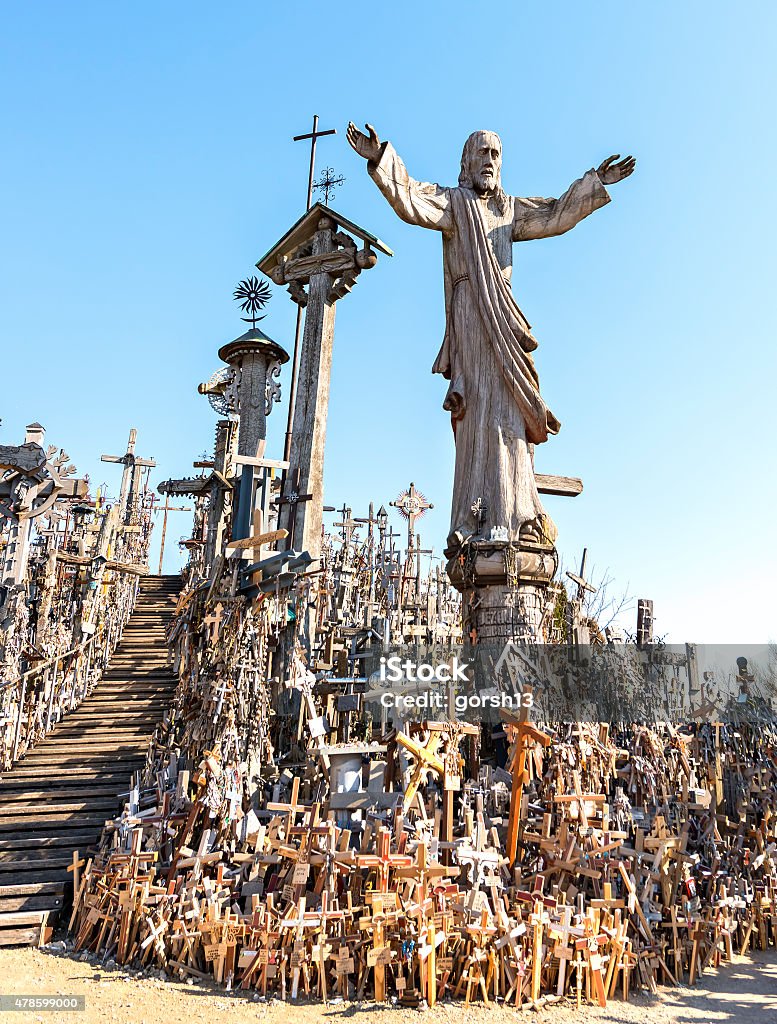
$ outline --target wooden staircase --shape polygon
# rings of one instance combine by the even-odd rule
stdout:
[[[177,681],[169,665],[164,630],[174,610],[180,586],[179,576],[151,576],[142,579],[136,606],[106,671],[90,696],[65,718],[11,770],[0,775],[0,945],[28,945],[48,941],[56,915],[72,892],[73,873],[66,872],[76,849],[82,858],[96,842],[106,820],[112,819],[120,808],[120,795],[128,792],[131,774],[143,765],[148,739],[171,699]]]

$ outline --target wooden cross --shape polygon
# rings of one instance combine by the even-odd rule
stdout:
[[[389,892],[389,881],[390,873],[393,868],[406,868],[412,866],[413,861],[411,856],[403,854],[390,854],[391,833],[388,828],[381,828],[378,837],[376,854],[360,854],[355,858],[359,867],[375,868],[378,882],[377,891],[383,893]]]
[[[164,551],[168,516],[168,513],[172,511],[181,511],[190,512],[192,507],[180,506],[171,506],[169,503],[169,493],[165,493],[165,506],[154,508],[154,512],[163,511],[163,518],[158,569],[158,575],[162,575]]]
[[[575,942],[576,951],[583,953],[589,973],[589,977],[593,983],[597,1002],[600,1007],[606,1007],[606,995],[602,976],[603,958],[599,950],[610,940],[607,934],[596,934],[592,922],[588,918],[585,927],[586,934]]]
[[[295,825],[297,814],[309,813],[314,809],[315,805],[309,805],[298,803],[300,784],[300,778],[295,775],[292,785],[291,801],[287,803],[274,802],[266,804],[267,810],[274,812],[286,812],[286,829],[285,834],[288,839],[291,828]]]
[[[563,997],[565,991],[567,962],[572,960],[574,955],[570,940],[573,936],[576,940],[582,936],[582,929],[571,924],[572,918],[572,906],[564,906],[561,911],[561,921],[551,923],[548,936],[556,940],[553,949],[553,956],[559,960],[558,976],[556,994]]]
[[[593,587],[585,578],[585,573],[587,554],[587,548],[584,548],[582,556],[579,574],[575,574],[571,572],[567,571],[566,575],[574,582],[576,583],[578,588],[576,598],[578,601],[582,601],[586,592],[593,594],[597,593],[597,588]]]
[[[326,962],[332,952],[332,946],[325,942],[322,934],[312,948],[312,958],[318,969],[319,989],[319,995],[326,1006],[328,999],[326,976],[327,971]]]
[[[342,509],[338,510],[342,517],[342,521],[333,523],[333,526],[341,528],[341,535],[346,547],[350,546],[353,536],[354,531],[358,528],[359,521],[352,518],[352,509],[344,504]]]
[[[502,951],[505,947],[509,947],[512,957],[512,963],[503,955],[502,962],[510,987],[505,996],[506,1005],[514,994],[514,1003],[516,1007],[520,1008],[522,1000],[526,963],[522,943],[518,941],[526,931],[526,925],[521,921],[516,923],[508,917],[502,899],[496,902],[496,919],[501,930],[501,935],[495,940],[494,945],[497,950]]]
[[[347,945],[342,944],[334,953],[330,954],[330,959],[334,960],[335,971],[339,993],[344,998],[348,998],[348,976],[354,973],[355,965],[353,954]]]
[[[314,928],[318,929],[321,924],[320,916],[315,913],[307,913],[305,907],[306,899],[303,894],[299,899],[297,906],[297,916],[284,918],[278,923],[281,928],[294,928],[294,939],[291,959],[292,979],[291,999],[296,1000],[298,992],[300,975],[304,965],[304,956],[305,934],[306,929]]]
[[[221,602],[218,602],[213,610],[203,620],[203,625],[208,628],[208,634],[211,642],[215,642],[219,637],[224,608]]]
[[[489,923],[488,909],[483,908],[479,923],[465,925],[464,931],[473,941],[474,947],[467,959],[467,969],[463,972],[455,993],[459,994],[465,980],[467,984],[465,1002],[466,1006],[470,1005],[473,987],[479,987],[485,1003],[489,1006],[488,991],[489,983],[495,972],[495,955],[492,946],[486,953],[486,948],[491,946],[491,942],[497,931],[496,926]],[[489,967],[487,977],[483,971],[483,963],[488,961]]]
[[[74,850],[72,857],[72,863],[67,868],[68,873],[73,872],[73,886],[74,900],[78,893],[80,886],[80,868],[86,863],[84,859],[79,859],[79,854],[78,850]]]
[[[512,767],[512,789],[506,848],[506,854],[511,869],[515,864],[524,780],[529,747],[539,744],[544,748],[550,745],[551,737],[532,726],[524,718],[528,710],[522,707],[520,718],[504,709],[500,713],[506,724],[514,730],[514,745]]]
[[[133,427],[130,431],[126,453],[122,456],[102,455],[101,462],[123,464],[124,468],[122,478],[120,497],[120,505],[124,523],[129,523],[134,514],[140,482],[140,475],[143,468],[152,468],[156,466],[155,459],[145,459],[135,455],[135,449],[137,430]]]
[[[425,781],[427,773],[432,771],[442,778],[445,773],[445,764],[438,751],[445,737],[444,732],[437,730],[430,730],[429,736],[425,744],[420,743],[401,731],[397,732],[396,739],[399,744],[415,757],[415,764],[409,781],[406,787],[403,802],[403,809],[405,813],[409,810],[415,798],[420,785]]]
[[[418,842],[415,851],[415,861],[410,867],[397,869],[396,877],[412,879],[416,884],[418,902],[422,902],[426,899],[434,885],[444,878],[458,874],[458,868],[435,863],[430,860],[429,842]]]

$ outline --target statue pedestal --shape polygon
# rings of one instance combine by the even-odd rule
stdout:
[[[465,631],[480,643],[500,645],[510,642],[543,642],[543,617],[547,603],[547,590],[559,564],[556,550],[551,543],[524,543],[516,541],[493,541],[474,537],[447,551],[449,558],[447,570],[452,583],[462,594]]]

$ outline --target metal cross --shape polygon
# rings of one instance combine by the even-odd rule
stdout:
[[[330,167],[326,167],[322,173],[321,179],[313,185],[314,190],[322,190],[324,194],[324,202],[327,207],[330,199],[330,193],[334,193],[334,186],[341,186],[346,179],[342,175],[338,177],[334,177],[334,169]]]
[[[270,503],[277,506],[286,505],[290,506],[288,522],[288,548],[293,549],[295,533],[297,505],[314,499],[313,493],[299,494],[301,471],[298,466],[291,475],[286,478],[287,491]],[[279,523],[280,521],[280,509],[279,511]]]
[[[415,528],[416,520],[424,515],[428,509],[434,508],[433,504],[427,501],[423,493],[415,489],[415,485],[411,482],[409,489],[401,494],[396,501],[389,502],[391,506],[396,508],[408,521],[408,548],[412,549],[416,532]]]
[[[311,140],[311,147],[307,201],[307,205],[306,209],[309,210],[312,204],[313,183],[316,146],[317,139],[324,136],[337,134],[335,129],[318,132],[318,115],[314,115],[312,132],[293,137],[293,141]]]
[[[354,532],[358,529],[358,521],[352,518],[352,509],[344,503],[342,509],[338,510],[342,516],[342,521],[333,523],[333,527],[340,528],[341,536],[346,547],[351,545]]]

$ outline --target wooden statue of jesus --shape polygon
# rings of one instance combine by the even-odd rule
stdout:
[[[465,141],[458,188],[415,181],[390,143],[381,143],[371,124],[366,136],[349,123],[347,137],[354,150],[368,161],[368,172],[396,213],[407,223],[438,230],[443,236],[446,332],[432,371],[451,381],[443,405],[451,414],[456,450],[450,538],[478,535],[488,538],[494,528],[506,528],[510,540],[554,542],[555,528],[541,506],[534,475],[533,446],[557,432],[561,426],[542,398],[532,354],[538,344],[511,291],[512,243],[562,234],[611,200],[605,187],[627,177],[634,170],[635,159],[611,157],[573,183],[560,199],[522,198],[507,195],[501,188],[502,145],[498,135],[489,131],[476,131]]]

